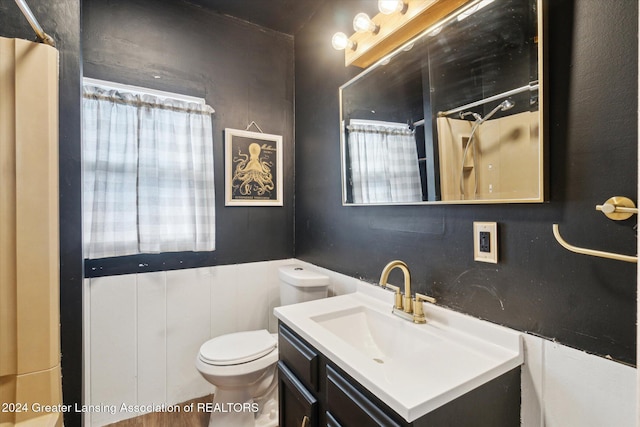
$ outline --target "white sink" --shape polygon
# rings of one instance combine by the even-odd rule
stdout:
[[[522,364],[523,358],[520,334],[512,330],[446,309],[425,303],[426,324],[420,325],[414,324],[391,313],[393,294],[371,285],[362,284],[356,293],[277,308],[275,312],[277,317],[403,417],[410,422],[477,387]]]
[[[399,335],[394,333],[394,328],[401,327],[401,319],[390,319],[386,316],[365,306],[357,306],[352,308],[311,317],[311,319],[350,345],[365,356],[379,363],[389,363],[399,356],[397,350],[400,345]]]

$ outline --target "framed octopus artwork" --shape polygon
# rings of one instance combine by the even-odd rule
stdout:
[[[283,195],[282,136],[234,129],[225,128],[225,206],[283,206]]]

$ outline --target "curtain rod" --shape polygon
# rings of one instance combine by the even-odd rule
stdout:
[[[199,98],[151,89],[83,77],[83,98],[101,100],[106,100],[124,105],[130,105],[140,107],[148,107],[168,110],[201,114],[213,114],[215,111],[211,106],[207,105],[204,98]],[[134,96],[133,98],[124,98],[118,95],[114,96],[107,92],[115,90],[121,94],[130,94]],[[141,95],[149,95],[155,97],[160,102],[148,101],[138,98]],[[176,100],[179,104],[172,102]],[[102,91],[108,91],[104,94]],[[168,103],[164,101],[172,101]]]
[[[527,85],[508,91],[477,101],[458,107],[454,109],[443,112],[438,112],[437,117],[443,117],[465,110],[467,110],[473,107],[497,100],[501,100],[506,97],[523,92],[537,90],[539,87],[539,83],[536,81]]]
[[[15,0],[15,2],[20,9],[27,20],[36,34],[39,40],[44,43],[53,47],[56,45],[54,39],[43,31],[43,29],[27,4],[25,0]]]
[[[106,89],[122,91],[133,93],[152,95],[157,97],[173,99],[181,101],[206,105],[206,101],[204,98],[163,91],[137,86],[97,79],[87,77],[83,77],[83,84],[87,85],[98,86]]]

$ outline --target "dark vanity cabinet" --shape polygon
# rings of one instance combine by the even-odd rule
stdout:
[[[520,368],[514,369],[410,423],[404,419],[281,322],[279,328],[279,419],[280,427],[396,427],[442,427],[446,426],[465,427],[516,427],[520,425]]]
[[[406,426],[410,425],[333,364],[323,355],[283,324],[279,326],[279,349],[280,359],[278,363],[280,408],[279,413],[281,427],[318,427],[323,426],[342,427],[355,427]]]

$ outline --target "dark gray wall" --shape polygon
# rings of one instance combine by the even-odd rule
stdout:
[[[636,251],[635,218],[621,223],[610,221],[593,208],[615,194],[635,198],[637,183],[637,37],[638,3],[634,0],[548,0],[546,107],[550,202],[530,205],[480,205],[377,207],[341,206],[338,87],[360,72],[354,67],[344,67],[342,52],[332,50],[330,40],[335,30],[351,34],[350,21],[358,11],[373,11],[370,0],[328,0],[295,38],[296,65],[296,257],[353,276],[377,283],[383,265],[395,258],[409,263],[415,290],[435,296],[441,305],[520,330],[554,339],[564,344],[628,363],[635,363],[636,319],[636,265],[573,254],[558,246],[551,232],[552,223],[560,223],[563,236],[576,245],[632,254]],[[499,223],[499,265],[473,262],[472,221],[495,221]],[[391,280],[400,283],[399,276]]]
[[[45,31],[55,39],[60,55],[59,115],[60,213],[60,292],[61,314],[62,380],[64,405],[71,405],[81,401],[82,381],[82,289],[83,271],[80,220],[81,207],[80,200],[80,79],[81,73],[80,50],[80,27],[81,9],[79,0],[29,0],[29,5]],[[0,0],[0,36],[5,37],[35,40],[35,35],[13,0]],[[64,413],[65,425],[70,426],[80,425],[80,413]]]
[[[179,253],[117,258],[87,262],[87,276],[105,275],[287,258],[293,256],[293,37],[214,13],[182,1],[127,0],[83,0],[83,48],[84,76],[202,97],[217,111],[213,116],[216,195],[216,251],[206,253]],[[284,207],[224,207],[224,128],[244,129],[254,120],[265,133],[282,135],[284,151]]]
[[[29,4],[47,32],[53,36],[61,53],[60,72],[60,200],[61,246],[61,312],[63,387],[64,404],[82,403],[82,288],[83,272],[81,222],[81,142],[80,128],[82,57],[84,52],[86,76],[203,97],[215,108],[214,127],[216,181],[217,251],[209,253],[181,253],[165,255],[115,258],[89,265],[88,275],[117,274],[287,258],[293,255],[293,38],[289,36],[215,14],[180,1],[118,1],[30,0]],[[223,128],[245,129],[252,120],[256,121],[264,132],[284,135],[284,207],[224,208],[223,176]],[[34,34],[12,0],[0,0],[0,36],[34,39]],[[65,413],[65,426],[81,425],[80,413]],[[83,14],[81,41],[81,5]]]
[[[634,221],[614,224],[592,209],[611,195],[636,195],[637,170],[637,2],[630,0],[550,0],[548,102],[550,203],[539,205],[384,207],[341,207],[337,88],[358,72],[354,67],[344,68],[341,53],[332,50],[329,42],[334,31],[350,32],[350,22],[357,10],[371,10],[371,0],[328,1],[296,37],[296,256],[350,275],[376,282],[383,264],[396,257],[409,262],[417,289],[437,296],[442,305],[518,329],[557,339],[565,344],[634,364],[635,358],[635,265],[584,257],[561,250],[551,235],[551,223],[559,222],[567,239],[579,245],[634,254],[635,248]],[[88,76],[204,96],[215,110],[218,251],[214,253],[190,254],[155,260],[159,268],[177,268],[185,263],[207,265],[281,258],[292,256],[293,157],[292,124],[293,41],[287,36],[221,17],[190,6],[185,8],[165,2],[83,1],[88,18],[83,29]],[[80,44],[80,2],[76,0],[29,0],[29,4],[60,48],[60,124],[61,318],[64,404],[81,403],[82,377],[82,259],[80,225],[80,78],[82,71]],[[285,145],[285,208],[223,208],[221,143],[223,127],[244,128],[253,119],[267,132],[283,134]],[[475,219],[500,222],[500,263],[496,267],[471,262],[471,224]],[[12,0],[0,0],[0,36],[33,39],[33,34]],[[65,426],[80,426],[80,413],[65,413]],[[96,11],[111,10],[118,19],[108,24]],[[148,74],[149,70],[164,77],[158,82]],[[199,22],[204,33],[195,32]]]

